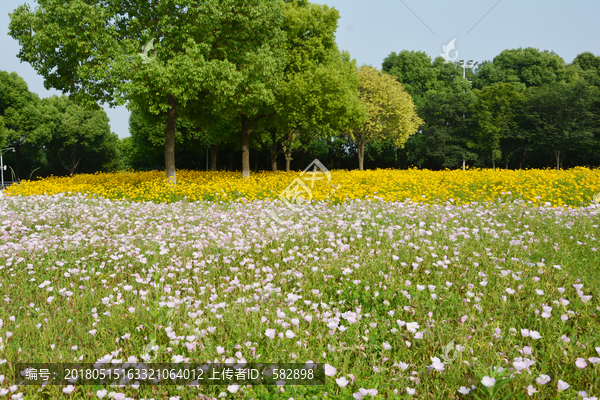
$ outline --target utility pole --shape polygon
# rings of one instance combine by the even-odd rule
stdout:
[[[459,63],[460,65],[463,69],[463,78],[467,77],[466,76],[465,72],[467,68],[474,68],[478,63],[478,61],[473,62],[473,60],[469,60],[468,62],[469,63],[465,65],[464,60],[460,60]],[[463,172],[465,169],[465,160],[463,156]],[[465,116],[463,113],[463,118],[464,120]]]
[[[6,171],[6,166],[4,166],[3,161],[2,155],[6,152],[10,150],[14,151],[15,153],[15,149],[13,148],[6,148],[1,150],[0,153],[0,168],[1,184],[1,188],[0,190],[4,190],[4,181],[3,176],[5,169]]]

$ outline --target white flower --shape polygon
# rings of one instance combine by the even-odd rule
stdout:
[[[430,357],[431,361],[433,362],[432,367],[433,368],[440,372],[444,370],[444,365],[438,357]]]
[[[561,391],[567,390],[570,386],[569,384],[561,380],[558,380],[558,390]]]
[[[265,334],[265,335],[271,339],[273,339],[275,335],[276,332],[275,329],[266,329]]]
[[[180,355],[176,355],[172,357],[172,358],[173,363],[182,363],[180,362],[184,361],[184,357]]]
[[[536,390],[532,385],[530,385],[527,387],[528,395],[531,396],[535,393],[537,392],[537,388]]]
[[[382,346],[384,350],[389,350],[391,349],[391,345],[385,342],[384,343],[383,341]]]
[[[522,369],[527,369],[535,363],[536,362],[528,359],[523,360],[522,357],[517,357],[513,363],[514,366],[517,371],[524,370]]]
[[[135,312],[135,308],[133,307],[129,307],[128,310],[130,313],[134,313]]]
[[[536,340],[541,338],[541,336],[539,332],[535,331],[530,331],[530,336],[534,339]]]
[[[406,388],[408,394],[410,395],[414,395],[416,391],[415,389],[412,389],[409,387]]]
[[[586,363],[585,359],[581,358],[577,358],[575,365],[580,369],[586,368],[587,367],[587,363]]]
[[[524,337],[528,337],[530,334],[529,330],[527,329],[521,329],[521,333]]]
[[[419,328],[420,327],[418,323],[416,322],[411,322],[406,324],[407,330],[412,333],[416,333],[416,332]]]
[[[61,390],[64,391],[62,392],[69,394],[75,389],[75,386],[71,385],[69,385]]]
[[[337,383],[339,387],[343,388],[344,387],[349,383],[345,376],[340,378],[336,379],[336,383]]]
[[[491,387],[494,386],[495,382],[495,379],[488,376],[484,376],[481,382],[482,382],[483,385],[487,387]]]
[[[285,336],[289,339],[293,338],[295,337],[295,333],[293,331],[289,330],[287,330],[285,334]]]
[[[236,393],[238,391],[239,387],[240,386],[236,383],[233,384],[227,387],[227,390],[231,393]]]
[[[103,390],[98,390],[96,393],[97,397],[100,398],[104,398],[106,396],[107,392],[107,390],[105,389],[101,389]]]
[[[461,387],[458,391],[459,393],[467,395],[472,390],[463,386],[461,386]]]
[[[537,379],[536,377],[536,381],[539,385],[543,385],[549,382],[552,379],[547,375],[541,374]]]
[[[325,370],[325,375],[331,377],[335,375],[337,371],[337,369],[329,364],[325,364],[324,368]]]

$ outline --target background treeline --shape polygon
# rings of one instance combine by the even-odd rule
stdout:
[[[558,54],[531,48],[506,50],[490,61],[483,61],[475,70],[467,69],[465,79],[459,63],[446,63],[442,56],[433,60],[423,52],[404,51],[391,54],[383,60],[381,71],[367,66],[358,68],[348,53],[337,49],[334,36],[339,18],[338,10],[306,1],[282,1],[280,10],[284,18],[275,20],[281,36],[257,39],[257,46],[268,38],[271,48],[279,49],[261,61],[249,56],[238,62],[245,68],[268,62],[278,82],[267,81],[264,73],[250,72],[244,78],[244,90],[232,96],[244,106],[227,103],[219,104],[209,96],[199,97],[178,108],[175,126],[175,165],[180,169],[242,170],[244,159],[251,171],[303,169],[316,157],[330,169],[399,168],[455,169],[463,166],[496,168],[567,168],[579,165],[600,166],[600,57],[587,52],[579,54],[569,66]],[[156,113],[142,101],[130,102],[130,137],[120,139],[110,131],[106,114],[100,107],[79,101],[77,95],[39,99],[17,74],[0,71],[0,145],[17,151],[4,154],[4,162],[13,168],[17,179],[43,176],[129,169],[146,170],[164,169],[170,117],[164,112]],[[9,169],[3,177],[10,181],[12,173]]]

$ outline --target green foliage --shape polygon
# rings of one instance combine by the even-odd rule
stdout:
[[[492,86],[488,86],[480,90],[475,90],[476,100],[471,106],[478,126],[477,135],[477,143],[474,147],[491,152],[493,162],[502,156],[500,149],[501,141],[510,137],[517,126],[517,113],[523,101],[523,96],[517,91],[517,87],[510,83],[500,83]],[[471,142],[471,147],[475,144]]]
[[[600,89],[583,81],[571,83],[557,83],[537,88],[531,88],[527,93],[527,97],[523,109],[523,118],[529,129],[531,137],[545,152],[554,152],[558,170],[566,152],[575,153],[588,153],[590,149],[597,148],[599,129],[598,119],[600,110]],[[561,151],[564,155],[560,158]]]
[[[419,101],[425,94],[428,90],[433,89],[437,86],[437,73],[432,67],[430,58],[425,52],[417,51],[419,52],[404,50],[398,54],[393,52],[383,60],[382,71],[391,74],[397,78],[399,82],[403,84],[406,90],[413,98],[418,107]]]
[[[545,51],[540,51],[534,48],[519,48],[517,49],[505,50],[495,57],[493,62],[484,62],[478,69],[476,78],[474,81],[474,87],[479,89],[498,83],[511,83],[519,88],[544,85],[562,81],[566,78],[566,65],[563,59],[553,52]]]
[[[97,108],[86,109],[64,95],[60,97],[54,96],[42,100],[46,114],[45,129],[51,137],[47,144],[47,149],[55,155],[57,161],[73,176],[84,156],[93,160],[93,164],[104,170],[121,169],[120,157],[117,146],[118,138],[115,134],[110,132],[109,120],[104,110]]]
[[[445,90],[431,90],[424,97],[424,101],[420,111],[420,116],[426,121],[422,128],[422,132],[417,134],[427,143],[419,147],[423,157],[435,160],[435,168],[456,168],[462,165],[462,160],[471,161],[477,159],[477,154],[470,150],[466,143],[471,139],[467,134],[469,130],[469,125],[472,121],[472,113],[468,106],[475,101],[475,94],[470,90],[453,90],[449,88]]]
[[[392,140],[396,146],[402,147],[410,135],[414,133],[423,122],[417,115],[414,104],[411,97],[394,77],[368,66],[362,66],[359,70],[360,85],[359,90],[359,98],[365,109],[367,118],[364,123],[354,126],[347,132],[349,136],[358,145],[359,169],[363,171],[364,147],[367,143],[377,140]]]
[[[53,87],[73,95],[84,105],[92,105],[98,101],[112,105],[122,105],[129,101],[128,107],[138,106],[156,115],[162,114],[170,116],[166,125],[165,156],[168,177],[175,178],[174,149],[174,132],[178,108],[186,108],[188,102],[208,100],[213,111],[228,114],[256,115],[258,105],[275,101],[273,91],[281,79],[285,58],[283,47],[284,35],[279,28],[281,21],[281,3],[277,0],[212,0],[200,3],[195,1],[159,2],[142,6],[128,2],[95,0],[84,3],[77,1],[41,0],[33,13],[27,5],[19,6],[11,16],[10,35],[19,41],[22,48],[18,55],[21,61],[29,62],[36,71],[44,77],[46,87]],[[139,48],[151,39],[155,39],[156,59],[146,65],[138,54]]]

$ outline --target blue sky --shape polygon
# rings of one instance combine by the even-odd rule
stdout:
[[[340,18],[336,38],[339,47],[350,52],[359,65],[365,64],[380,68],[384,58],[391,53],[405,50],[424,51],[433,59],[443,52],[443,46],[455,39],[455,47],[458,54],[457,59],[482,61],[491,60],[503,50],[524,47],[532,47],[556,52],[569,64],[578,53],[589,51],[600,56],[600,1],[592,0],[443,0],[312,0],[316,4],[326,4],[339,10]],[[8,33],[9,13],[22,4],[29,3],[33,9],[37,2],[21,0],[0,0],[1,49],[0,70],[15,71],[28,83],[30,90],[44,97],[61,93],[53,89],[45,90],[42,79],[28,63],[21,63],[17,57],[19,45]],[[105,107],[112,130],[120,137],[129,136],[128,125],[129,112],[125,107],[111,108]],[[454,58],[456,54],[453,50],[449,55]]]

